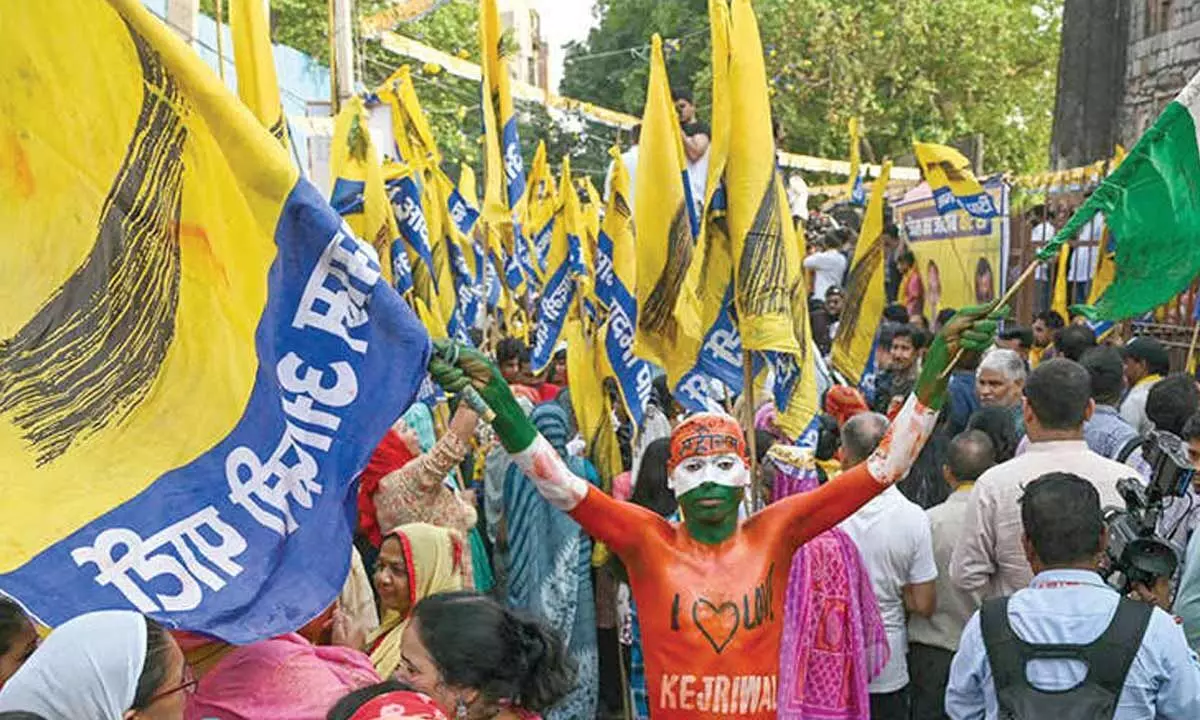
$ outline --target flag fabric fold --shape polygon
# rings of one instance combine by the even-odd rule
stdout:
[[[273,55],[273,48],[270,37],[270,25],[265,4],[260,0],[232,0],[229,19],[232,39],[238,94],[245,105],[250,108],[261,124],[287,148],[290,144],[287,121],[283,110]]]
[[[611,191],[597,242],[596,277],[596,295],[609,312],[603,328],[603,359],[607,367],[607,374],[616,380],[619,397],[635,426],[640,427],[652,390],[652,371],[649,364],[635,355],[633,349],[635,328],[637,323],[637,304],[634,295],[636,266],[635,241],[629,197],[630,190],[628,173],[620,158],[620,151],[614,147],[609,150],[614,161]]]
[[[849,122],[850,147],[849,158],[849,176],[847,186],[847,194],[852,205],[862,206],[866,201],[864,178],[864,172],[861,166],[860,150],[859,122],[857,117],[852,117]]]
[[[929,185],[934,198],[935,206],[940,215],[960,208],[975,217],[985,219],[999,216],[999,212],[990,195],[986,193],[970,168],[970,162],[957,150],[951,147],[937,144],[913,142],[914,153],[925,180]]]
[[[555,220],[553,236],[547,254],[547,279],[538,304],[538,317],[530,359],[533,372],[539,373],[549,365],[566,326],[569,314],[575,310],[579,264],[579,235],[581,222],[578,198],[572,190],[569,159],[564,158],[560,209]]]
[[[679,121],[673,103],[662,48],[662,39],[657,34],[652,37],[649,82],[643,118],[637,170],[635,177],[637,249],[636,293],[638,304],[638,320],[635,338],[635,354],[665,368],[671,365],[679,335],[675,309],[685,275],[691,262],[694,240],[692,206],[687,190],[689,186]]]
[[[0,536],[0,588],[51,627],[88,610],[139,610],[171,628],[194,630],[235,643],[248,643],[297,629],[330,606],[347,575],[355,511],[354,479],[384,433],[415,396],[430,352],[428,337],[397,293],[386,285],[373,246],[358,239],[316,190],[299,176],[284,148],[176,35],[136,0],[44,0],[6,5],[0,32],[0,89],[8,99],[0,128],[28,173],[0,172],[0,215],[9,231],[3,285],[14,290],[0,313],[0,476],[6,479]]]
[[[763,52],[754,11],[748,0],[735,0],[731,3],[729,89],[731,96],[729,146],[725,175],[728,210],[727,218],[735,266],[735,293],[737,320],[743,349],[759,351],[802,352],[805,344],[793,331],[798,314],[806,308],[806,298],[797,294],[803,270],[797,244],[785,241],[785,233],[793,223],[787,204],[779,201],[780,186],[776,181],[775,147]]]
[[[1092,193],[1046,247],[1037,256],[1045,261],[1099,213],[1103,213],[1114,250],[1110,263],[1102,264],[1095,280],[1103,282],[1111,272],[1111,282],[1087,305],[1074,308],[1092,320],[1122,320],[1154,309],[1186,289],[1200,271],[1200,245],[1194,241],[1200,231],[1200,153],[1197,140],[1200,112],[1200,74],[1193,77],[1107,178]]]

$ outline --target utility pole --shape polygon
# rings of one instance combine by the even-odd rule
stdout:
[[[330,4],[331,38],[332,51],[331,76],[334,106],[333,110],[335,115],[340,109],[342,103],[354,94],[356,84],[354,75],[355,63],[353,48],[353,0],[329,0]]]
[[[190,47],[196,35],[196,24],[199,0],[167,0],[165,16],[168,25],[183,38]]]

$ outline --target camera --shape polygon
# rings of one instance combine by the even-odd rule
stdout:
[[[1106,578],[1111,585],[1127,594],[1135,582],[1151,586],[1157,577],[1173,577],[1179,562],[1179,549],[1156,533],[1166,498],[1183,498],[1195,473],[1188,457],[1186,444],[1177,436],[1168,432],[1154,431],[1141,441],[1143,457],[1152,470],[1147,483],[1137,477],[1120,479],[1116,488],[1126,503],[1125,509],[1110,507],[1104,510],[1104,520],[1108,529],[1109,541],[1107,549]]]

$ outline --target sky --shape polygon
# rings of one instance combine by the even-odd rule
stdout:
[[[534,4],[541,17],[543,34],[550,49],[550,85],[552,90],[556,92],[562,78],[564,53],[562,49],[563,45],[574,40],[584,40],[595,21],[593,15],[594,0],[535,0]]]

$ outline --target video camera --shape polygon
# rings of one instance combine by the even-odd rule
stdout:
[[[1195,473],[1188,456],[1186,443],[1177,436],[1168,432],[1154,431],[1141,441],[1144,460],[1151,466],[1149,483],[1135,477],[1119,479],[1117,488],[1126,504],[1126,508],[1105,507],[1104,518],[1109,534],[1106,577],[1109,583],[1124,593],[1130,592],[1134,582],[1152,586],[1156,577],[1171,577],[1179,564],[1179,552],[1171,543],[1156,533],[1166,499],[1183,497]]]

